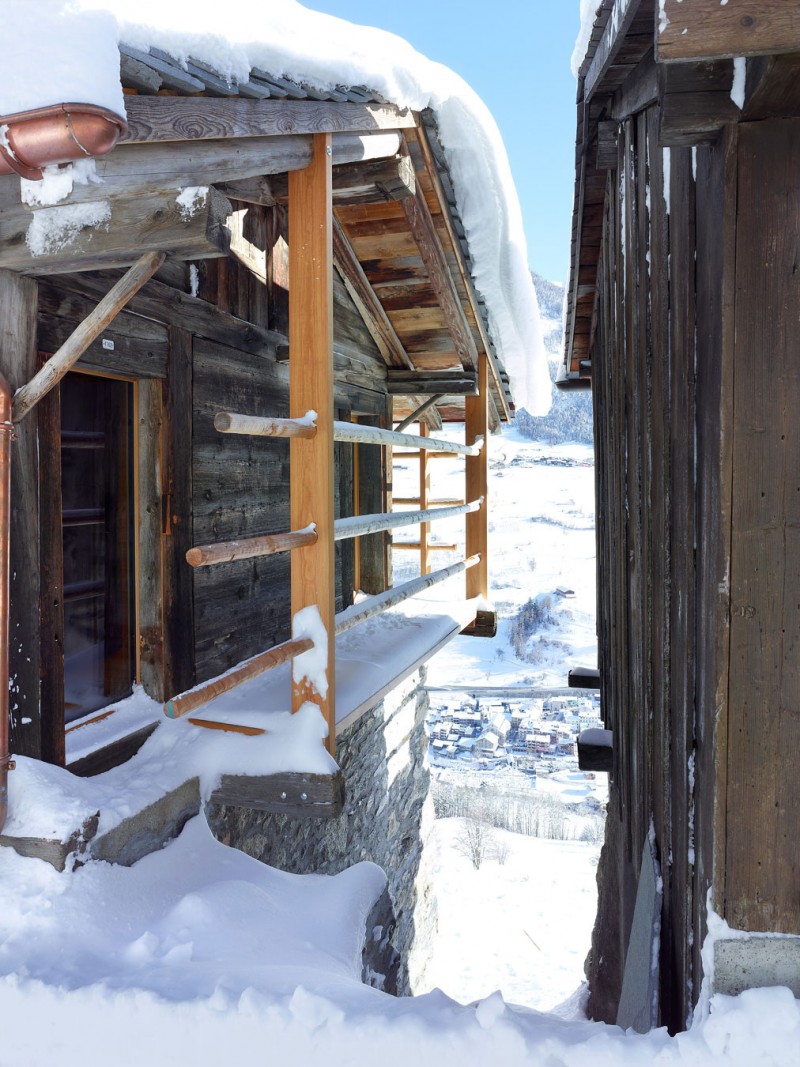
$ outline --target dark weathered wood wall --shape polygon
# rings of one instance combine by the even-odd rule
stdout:
[[[696,974],[691,945],[693,903],[699,887],[691,764],[695,742],[695,604],[696,444],[694,251],[695,247],[695,187],[691,149],[672,150],[666,157],[658,143],[658,117],[652,108],[626,120],[621,126],[616,169],[609,171],[601,253],[593,369],[597,451],[599,652],[605,714],[614,734],[615,765],[610,810],[618,869],[601,890],[600,917],[606,928],[595,933],[596,976],[608,999],[595,998],[596,1011],[613,1018],[632,919],[642,846],[652,822],[664,880],[664,917],[661,952],[661,1001],[663,1021],[676,1030],[685,1022]],[[600,956],[616,962],[601,975]]]
[[[642,845],[652,821],[664,882],[660,965],[662,1020],[674,1030],[685,1026],[700,987],[706,895],[713,881],[716,907],[736,928],[796,932],[800,925],[800,865],[792,832],[800,814],[800,792],[792,767],[800,749],[797,668],[800,566],[797,538],[800,467],[797,417],[800,387],[795,338],[800,315],[796,238],[800,223],[796,175],[800,162],[800,120],[747,123],[728,128],[714,145],[666,150],[658,146],[658,111],[654,107],[622,122],[616,168],[608,172],[593,354],[597,462],[599,639],[604,711],[615,738],[608,859],[617,869],[601,872],[600,920],[595,935],[593,1009],[612,1022],[630,928]]]
[[[188,687],[287,637],[290,627],[289,556],[268,557],[193,571],[183,557],[188,546],[289,529],[289,451],[287,442],[218,434],[213,427],[213,413],[223,408],[264,415],[287,416],[289,368],[286,344],[286,229],[282,209],[254,209],[245,236],[264,253],[266,277],[261,280],[235,259],[202,261],[193,278],[188,264],[168,262],[83,356],[77,367],[149,381],[143,426],[156,425],[162,444],[143,452],[160,466],[161,502],[156,477],[146,480],[148,529],[163,533],[160,549],[141,553],[141,563],[154,573],[141,576],[140,596],[151,589],[164,605],[141,604],[146,629],[141,640],[143,676],[156,699]],[[55,681],[62,655],[58,605],[53,600],[60,515],[45,506],[39,539],[39,513],[58,472],[47,456],[59,449],[56,408],[45,403],[27,419],[14,455],[15,510],[12,611],[12,743],[14,752],[59,761],[63,756],[63,694]],[[117,271],[51,276],[37,282],[6,274],[0,281],[0,308],[15,308],[3,317],[12,361],[4,355],[4,369],[15,387],[31,376],[39,352],[54,352],[116,280]],[[334,277],[335,410],[337,418],[349,419],[353,413],[381,422],[388,412],[385,363],[338,276]],[[336,514],[352,514],[355,505],[352,445],[336,447]],[[354,584],[354,544],[337,544],[337,610],[350,603]],[[380,502],[384,487],[372,485],[368,472],[380,474],[380,466],[368,465],[361,472],[360,499]],[[164,635],[153,629],[163,610]],[[37,464],[37,446],[48,454]]]

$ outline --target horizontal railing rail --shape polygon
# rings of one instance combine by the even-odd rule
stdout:
[[[342,518],[334,521],[334,541],[338,541],[410,525],[463,515],[479,511],[483,502],[482,498],[456,507],[432,508],[409,512],[392,512]]]

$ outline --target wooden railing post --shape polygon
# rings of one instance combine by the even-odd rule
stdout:
[[[483,436],[484,444],[478,455],[466,457],[466,501],[483,498],[482,509],[466,515],[466,555],[480,554],[480,563],[466,573],[466,594],[468,598],[476,596],[488,597],[488,439],[488,359],[485,353],[480,353],[478,365],[478,396],[465,398],[465,444],[474,445],[478,437]]]
[[[310,410],[316,411],[317,434],[312,438],[290,438],[291,502],[291,528],[299,530],[314,522],[318,538],[315,544],[296,549],[292,554],[291,599],[293,620],[300,610],[316,605],[327,636],[327,682],[322,693],[303,672],[303,656],[293,661],[292,710],[296,711],[308,700],[318,705],[329,726],[327,745],[332,754],[335,748],[334,603],[335,575],[333,530],[334,510],[332,243],[331,134],[314,134],[312,162],[305,170],[291,171],[288,178],[289,274],[290,418],[301,418]]]
[[[428,507],[428,500],[430,481],[428,454],[427,450],[421,450],[419,460],[419,508],[425,511]],[[424,576],[429,572],[428,544],[430,525],[426,521],[420,524],[420,574]],[[420,435],[424,437],[428,436],[429,430],[426,424],[420,422]]]

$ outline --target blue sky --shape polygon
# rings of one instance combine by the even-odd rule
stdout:
[[[579,0],[405,0],[398,4],[375,4],[374,0],[303,0],[306,6],[358,23],[375,25],[405,37],[418,51],[453,68],[480,94],[493,113],[505,141],[522,206],[531,268],[553,280],[566,281],[574,177],[575,83],[570,70],[570,59],[579,26]]]

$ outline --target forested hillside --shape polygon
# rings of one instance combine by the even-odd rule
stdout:
[[[590,390],[573,390],[565,391],[554,389],[551,411],[546,417],[533,417],[523,408],[518,411],[516,417],[516,427],[525,436],[535,440],[555,444],[571,441],[591,443],[593,438],[592,403]],[[562,284],[550,281],[532,271],[533,279],[542,316],[545,335],[544,339],[550,362],[551,378],[554,378],[563,351],[563,331],[562,312],[564,289]]]

